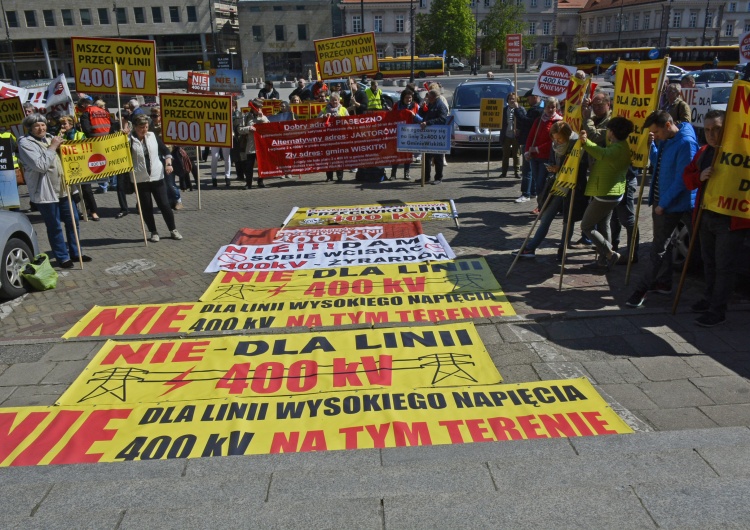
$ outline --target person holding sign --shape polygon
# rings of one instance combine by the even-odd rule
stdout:
[[[391,111],[393,114],[400,117],[404,113],[410,118],[411,123],[419,123],[422,121],[422,117],[418,115],[419,110],[419,106],[415,103],[413,98],[414,94],[411,90],[405,89],[401,94],[399,102],[394,105]],[[411,180],[410,173],[411,162],[404,164],[404,180]],[[397,172],[398,164],[394,164],[391,169],[391,173],[388,180],[395,180]]]
[[[706,285],[703,297],[691,307],[694,312],[704,313],[694,321],[698,326],[709,327],[724,323],[728,300],[733,290],[737,266],[736,252],[750,232],[750,219],[726,215],[703,208],[699,230],[704,276]],[[701,206],[703,188],[712,176],[714,158],[722,140],[725,112],[720,110],[711,110],[704,116],[704,127],[707,145],[701,147],[683,173],[683,180],[688,190],[700,190],[693,218]]]
[[[157,231],[153,211],[152,195],[161,212],[173,240],[182,240],[181,234],[177,231],[172,210],[167,197],[165,174],[173,173],[172,162],[172,156],[168,149],[155,134],[149,131],[149,117],[145,114],[134,115],[133,122],[134,128],[130,135],[131,151],[133,163],[133,174],[137,185],[140,202],[140,206],[144,221],[150,233],[149,241],[154,242],[161,241]]]
[[[244,156],[246,161],[245,165],[246,189],[252,189],[253,171],[256,159],[255,130],[255,125],[269,122],[268,118],[264,116],[260,107],[259,102],[247,102],[250,110],[245,116],[243,126],[238,127],[238,134],[245,137],[245,148],[241,156]],[[258,180],[258,188],[264,188],[265,184],[259,175]]]
[[[541,116],[535,120],[531,128],[527,139],[524,157],[530,164],[531,177],[537,194],[537,206],[532,213],[538,214],[542,203],[542,196],[547,174],[544,164],[549,159],[552,140],[549,134],[552,125],[556,122],[562,120],[562,116],[558,113],[559,105],[557,98],[553,97],[547,97],[544,102],[545,106]]]
[[[623,197],[625,191],[626,175],[632,161],[627,139],[634,129],[633,123],[624,117],[615,117],[610,119],[607,125],[607,147],[601,147],[589,139],[585,130],[580,131],[580,139],[584,150],[596,161],[591,168],[584,195],[592,197],[587,207],[581,222],[581,230],[596,246],[598,254],[597,266],[606,267],[608,271],[621,257],[611,246],[609,229],[612,212]]]
[[[420,125],[422,130],[431,125],[445,125],[448,117],[448,108],[441,95],[439,89],[433,88],[426,93],[426,106],[419,110],[419,115],[424,119]],[[433,184],[440,184],[443,178],[444,158],[443,154],[426,154],[424,163],[425,165],[425,182],[431,181],[431,163],[434,163],[435,169],[435,180]]]
[[[349,114],[346,108],[341,103],[339,92],[332,92],[329,101],[324,110],[320,113],[318,117],[326,117],[330,120],[331,117],[348,116]],[[337,183],[343,182],[343,170],[336,170]],[[326,171],[326,182],[330,182],[333,181],[334,171]]]
[[[30,132],[19,140],[19,161],[23,165],[30,199],[35,204],[45,223],[49,242],[56,260],[61,268],[69,269],[74,266],[74,261],[79,261],[76,234],[78,226],[78,212],[76,208],[72,208],[67,196],[67,188],[63,182],[63,167],[56,151],[63,142],[63,137],[47,135],[47,119],[40,114],[32,114],[25,117],[22,123],[25,130]],[[83,255],[79,258],[86,263],[93,260],[89,256]],[[64,232],[61,223],[65,226]]]

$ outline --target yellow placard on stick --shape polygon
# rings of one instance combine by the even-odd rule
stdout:
[[[580,142],[576,141],[574,146],[568,154],[565,159],[562,166],[559,170],[551,192],[556,195],[563,196],[567,195],[568,190],[576,188],[580,164],[583,152]]]
[[[502,128],[503,116],[505,101],[502,99],[496,99],[482,98],[480,104],[480,128],[494,129],[498,130]]]
[[[703,203],[706,209],[734,217],[750,218],[750,82],[736,80],[733,85],[724,122],[722,141],[718,154],[713,166],[711,178],[707,182]]]
[[[515,384],[401,391],[366,390],[316,394],[306,396],[220,399],[162,404],[147,403],[114,405],[8,408],[0,409],[0,433],[10,433],[0,446],[0,467],[147,460],[377,448],[442,445],[481,442],[589,436],[632,433],[632,429],[613,411],[585,378]]]
[[[161,109],[163,138],[165,143],[175,143],[181,145],[209,146],[218,147],[232,147],[232,123],[231,96],[226,96],[170,93],[161,95]]]
[[[89,182],[129,172],[133,169],[130,147],[127,136],[122,132],[80,140],[64,141],[60,147],[60,154],[64,171],[64,178],[68,185]]]
[[[349,224],[380,223],[443,220],[456,218],[458,215],[453,201],[425,201],[413,203],[406,203],[400,202],[366,205],[294,208],[284,226],[288,227],[309,226],[332,224],[345,225]]]
[[[123,342],[108,341],[56,404],[66,405],[99,405],[142,402],[187,401],[229,397],[267,397],[360,389],[407,390],[417,387],[436,387],[495,384],[502,381],[472,322],[425,327],[369,329],[305,333]]]
[[[669,62],[669,57],[660,60],[642,61],[618,61],[615,85],[615,99],[612,115],[626,118],[633,122],[635,128],[628,140],[631,151],[631,163],[633,167],[644,168],[649,164],[649,148],[648,139],[649,131],[643,126],[647,117],[658,108],[660,91]]]
[[[377,51],[374,32],[370,32],[318,40],[313,41],[320,70],[318,79],[332,79],[351,76],[356,77],[367,75],[373,76],[378,73]]]
[[[570,76],[570,86],[568,96],[563,104],[564,110],[564,119],[565,123],[569,124],[574,132],[579,132],[582,128],[582,104],[585,96],[588,94],[591,81],[591,77],[586,77],[585,79],[581,79],[575,76]]]
[[[130,95],[158,95],[157,76],[156,49],[155,40],[116,39],[71,37],[76,89],[80,92],[88,92],[112,94],[120,93]]]
[[[6,99],[0,99],[0,126],[9,129],[13,126],[20,125],[25,116],[20,98],[16,96]]]

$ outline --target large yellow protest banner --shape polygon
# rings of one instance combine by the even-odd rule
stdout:
[[[713,166],[712,174],[706,186],[704,197],[704,207],[712,211],[735,217],[750,218],[750,82],[738,80],[734,82],[727,107],[721,146]]]
[[[443,220],[457,218],[458,215],[453,201],[423,201],[425,202],[409,203],[399,202],[367,205],[294,208],[283,226],[287,227],[310,226],[328,224],[341,224],[387,223],[405,221],[420,221]]]
[[[368,75],[373,76],[378,73],[377,51],[374,32],[370,32],[318,40],[313,42],[320,71],[320,79],[324,80],[350,76],[357,77]]]
[[[334,298],[350,298],[364,296],[388,296],[396,294],[442,294],[477,291],[495,291],[501,288],[484,258],[478,258],[418,264],[364,266],[303,270],[275,271],[219,272],[200,300],[204,302],[279,301],[320,300]]]
[[[133,167],[130,148],[127,136],[123,133],[116,133],[107,135],[80,140],[65,141],[60,147],[60,152],[64,173],[65,181],[70,185],[98,180],[131,171]]]
[[[472,322],[424,327],[364,329],[353,331],[338,331],[187,339],[116,342],[108,341],[56,404],[68,405],[83,404],[88,405],[195,400],[225,397],[265,397],[358,389],[392,390],[477,384],[496,384],[502,381]]]
[[[575,142],[574,146],[570,151],[565,158],[562,166],[559,170],[551,191],[555,195],[563,196],[567,195],[568,190],[576,188],[579,170],[583,152],[580,142]]]
[[[89,92],[115,94],[119,90],[122,94],[135,95],[158,95],[157,76],[156,49],[155,40],[116,39],[71,37],[76,89],[80,92]]]
[[[0,126],[9,129],[13,126],[21,124],[25,116],[20,98],[18,97],[12,97],[10,98],[0,100]]]
[[[505,385],[443,389],[417,389],[399,392],[368,390],[298,396],[224,400],[220,399],[162,404],[4,408],[0,412],[0,467],[209,457],[220,456],[439,445],[498,441],[625,434],[633,432],[610,408],[586,378]]]
[[[231,96],[225,96],[169,93],[161,95],[162,132],[165,143],[176,143],[182,145],[225,147],[232,147],[232,125]]]
[[[643,127],[647,117],[658,108],[660,94],[669,58],[649,61],[619,61],[616,74],[615,89],[615,100],[612,115],[624,117],[632,121],[635,128],[628,140],[631,151],[631,163],[633,167],[644,168],[649,164],[649,148],[648,139],[649,131]]]
[[[563,104],[564,110],[564,121],[571,126],[572,130],[576,132],[582,130],[582,104],[584,99],[588,93],[591,81],[590,77],[582,79],[571,75],[567,98]]]

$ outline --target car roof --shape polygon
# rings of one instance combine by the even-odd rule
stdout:
[[[467,79],[461,82],[458,86],[473,84],[508,85],[512,86],[513,84],[510,78],[500,79],[488,79]]]

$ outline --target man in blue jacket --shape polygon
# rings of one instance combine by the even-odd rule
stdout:
[[[646,119],[644,126],[649,128],[650,157],[653,173],[649,194],[648,204],[652,206],[653,238],[650,254],[650,263],[646,268],[635,290],[625,304],[631,307],[640,307],[644,302],[648,292],[670,294],[672,290],[672,262],[669,244],[675,229],[681,220],[691,221],[689,215],[694,205],[695,191],[691,192],[686,187],[682,177],[684,171],[697,151],[698,147],[693,127],[690,123],[676,124],[668,112],[660,110],[653,113]]]

